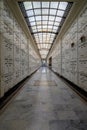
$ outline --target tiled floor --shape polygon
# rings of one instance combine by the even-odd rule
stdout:
[[[87,130],[87,107],[86,103],[82,101],[78,95],[74,92],[52,72],[49,70],[45,68],[42,68],[36,72],[30,80],[26,83],[24,87],[16,97],[9,105],[5,111],[0,116],[0,130]]]

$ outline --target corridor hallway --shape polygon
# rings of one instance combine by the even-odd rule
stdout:
[[[11,102],[5,110],[0,116],[0,130],[87,130],[87,106],[85,102],[70,88],[59,78],[50,70],[48,68],[42,67],[34,74],[24,86],[21,90]]]

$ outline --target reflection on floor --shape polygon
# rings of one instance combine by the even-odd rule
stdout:
[[[82,101],[78,95],[74,92],[63,82],[52,72],[46,68],[42,67],[41,69],[36,72],[30,80],[26,83],[24,87],[20,92],[18,96],[14,99],[0,117],[0,130],[87,130],[87,105]]]

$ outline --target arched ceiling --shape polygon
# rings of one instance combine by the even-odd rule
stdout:
[[[73,5],[71,9],[65,12],[69,12],[65,21],[63,20],[64,22],[62,27],[61,25],[61,30],[60,28],[61,22],[56,22],[55,20],[56,25],[53,25],[51,24],[55,21],[49,20],[51,21],[48,20],[49,25],[48,24],[46,25],[47,20],[43,20],[43,16],[47,17],[47,13],[48,13],[48,17],[51,16],[55,17],[54,19],[58,18],[57,13],[54,16],[54,13],[55,11],[52,12],[51,10],[54,10],[58,11],[59,9],[50,8],[53,6],[49,6],[49,8],[44,8],[43,9],[45,11],[40,11],[44,13],[37,15],[37,13],[41,13],[37,11],[35,12],[34,10],[37,10],[34,6],[33,4],[33,8],[34,16],[35,18],[33,19],[36,19],[34,23],[34,21],[30,22],[28,18],[29,17],[33,17],[33,16],[30,16],[31,14],[28,16],[27,17],[26,10],[24,4],[24,2],[38,2],[38,0],[6,0],[10,8],[18,22],[26,35],[29,40],[30,40],[32,45],[35,49],[38,55],[40,56],[40,52],[45,52],[41,54],[42,56],[42,58],[48,57],[49,55],[52,51],[56,45],[59,39],[63,38],[62,37],[73,22],[78,15],[79,13],[87,2],[87,0],[53,0],[53,1],[54,2],[73,2]],[[23,14],[20,9],[19,4],[17,3],[21,2],[23,6],[24,9],[23,10],[25,15],[23,17]],[[41,32],[37,30],[41,29],[43,21],[44,21],[44,23],[43,28],[44,26],[43,37]],[[42,2],[47,2],[52,3],[52,0],[39,0],[40,4]],[[37,25],[35,23],[39,24],[39,25],[36,32],[33,32],[34,29],[35,31],[35,26],[33,24]],[[52,31],[48,32],[45,29],[47,29],[50,25],[53,26],[49,28],[49,30],[53,29]],[[41,19],[38,23],[37,20],[39,19],[35,17],[41,16]],[[43,38],[45,42],[41,43],[40,42],[38,43],[39,40],[42,40]],[[52,40],[51,36],[54,37],[51,35],[55,35],[53,41]],[[41,9],[39,5],[38,11],[40,9],[42,10],[42,5],[41,7]],[[65,19],[64,15],[62,19]],[[51,11],[47,11],[47,9],[48,9]],[[60,13],[62,15],[63,13],[64,12]],[[48,41],[49,39],[49,43],[47,43]],[[57,28],[59,29],[60,30],[56,30],[58,29]],[[48,39],[45,38],[49,37],[48,38]],[[53,32],[56,31],[58,32]],[[50,5],[52,4],[48,4]],[[27,18],[27,22],[26,20]],[[58,26],[56,27],[54,26]],[[47,52],[48,50],[48,54]],[[45,10],[46,9],[46,12]],[[47,51],[44,51],[45,50]]]
[[[54,42],[56,37],[58,34],[58,33],[64,22],[72,5],[72,2],[38,2],[32,1],[34,2],[28,1],[24,2],[19,2],[19,7],[20,5],[21,10],[26,21],[32,35],[35,43],[36,43],[37,46],[42,59],[45,59],[47,57],[48,53]]]

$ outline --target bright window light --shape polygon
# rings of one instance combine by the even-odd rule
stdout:
[[[25,10],[32,9],[32,2],[24,2]]]
[[[23,13],[25,18],[28,23],[28,25],[30,29],[31,33],[35,39],[35,41],[36,43],[42,58],[46,58],[47,55],[54,40],[57,35],[59,27],[61,27],[61,22],[63,18],[63,22],[66,16],[64,16],[65,11],[68,14],[69,11],[65,10],[69,8],[70,11],[70,7],[67,5],[71,3],[69,2],[70,3],[66,2],[57,2],[53,1],[49,2],[44,1],[44,2],[35,1],[31,2],[33,1],[28,1],[26,2],[21,2],[24,6],[24,12],[26,11],[26,17],[25,17],[25,13],[24,13]],[[20,6],[20,8],[23,8],[23,6]]]

